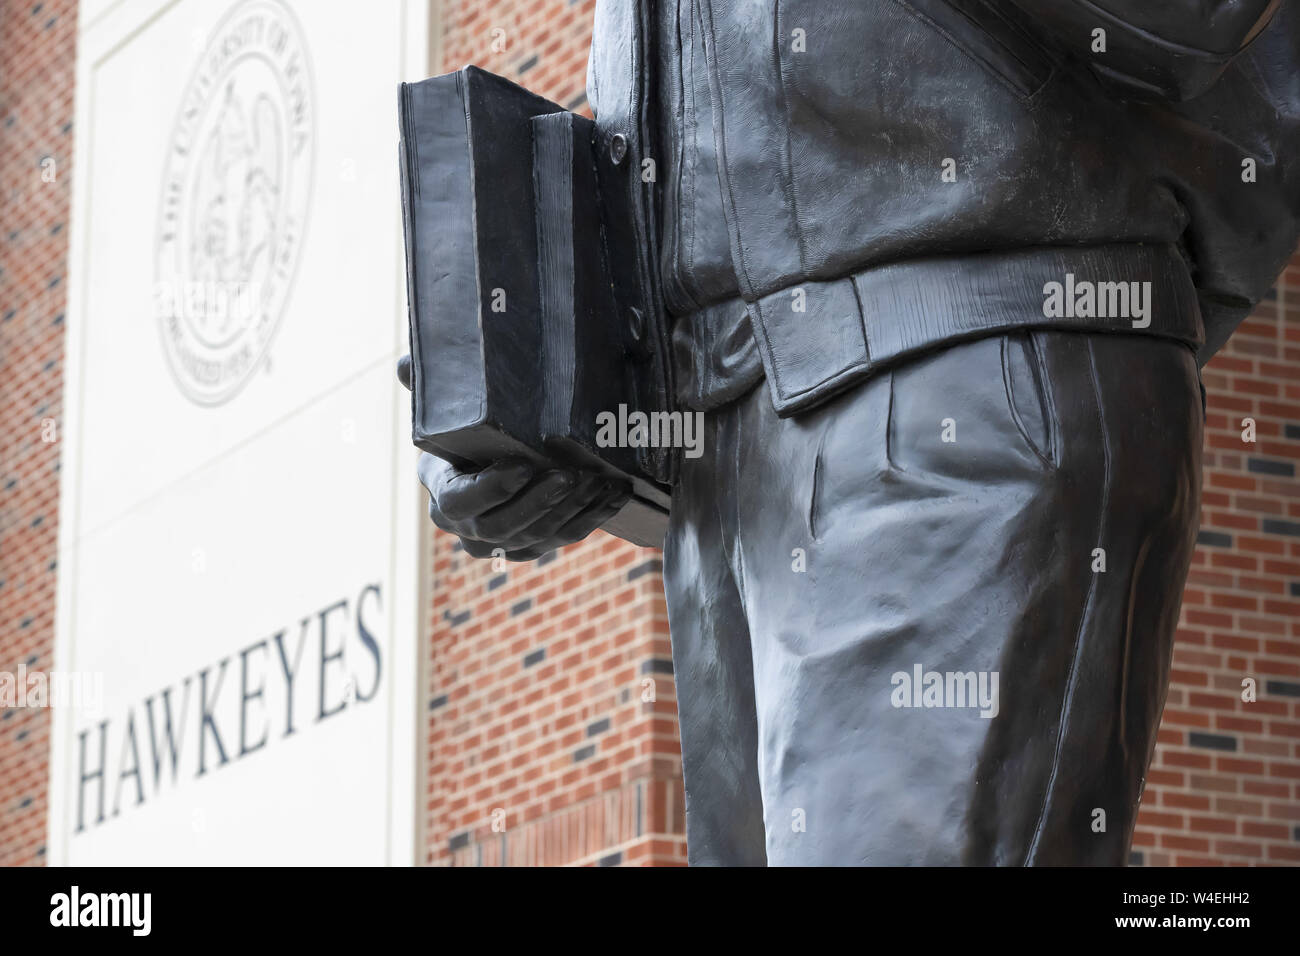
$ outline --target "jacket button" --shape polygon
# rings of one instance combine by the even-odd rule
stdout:
[[[622,164],[627,155],[628,147],[626,138],[623,134],[619,133],[610,138],[609,153],[612,163],[617,166]]]

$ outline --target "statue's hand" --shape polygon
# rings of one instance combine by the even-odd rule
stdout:
[[[421,453],[418,464],[419,479],[430,493],[429,514],[436,526],[459,537],[467,553],[476,558],[493,557],[495,552],[513,561],[529,560],[586,537],[620,510],[630,497],[630,489],[593,473],[539,467],[515,458],[496,462],[476,472],[467,472],[431,454]],[[409,356],[398,363],[398,378],[409,388]]]

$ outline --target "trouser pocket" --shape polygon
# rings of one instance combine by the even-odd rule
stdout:
[[[892,372],[888,441],[890,462],[898,470],[919,475],[926,474],[956,480],[998,481],[1054,467],[1055,418],[1047,379],[1037,347],[1028,332],[1014,332],[959,344],[900,366]]]
[[[1023,439],[1047,467],[1054,468],[1058,462],[1056,451],[1058,441],[1056,417],[1052,397],[1050,380],[1046,372],[1043,351],[1048,345],[1036,332],[1024,331],[1002,336],[1002,358],[1004,382],[1009,407]]]

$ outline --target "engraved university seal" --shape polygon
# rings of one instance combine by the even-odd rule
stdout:
[[[214,30],[185,89],[166,151],[157,231],[155,307],[164,350],[179,387],[192,401],[209,406],[226,402],[242,388],[263,359],[280,323],[301,253],[312,182],[314,100],[310,67],[302,32],[290,11],[278,0],[246,0],[232,8]]]

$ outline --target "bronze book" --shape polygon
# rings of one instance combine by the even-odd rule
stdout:
[[[604,529],[639,545],[661,546],[667,522],[670,490],[652,471],[654,457],[624,440],[627,430],[600,425],[634,416],[665,422],[670,410],[651,407],[656,390],[646,388],[646,336],[616,306],[609,260],[632,252],[609,247],[624,231],[608,227],[600,198],[592,122],[487,71],[469,68],[399,88],[402,190],[410,329],[413,441],[418,447],[464,468],[479,468],[504,457],[522,457],[536,463],[590,469],[631,484],[634,496]]]

